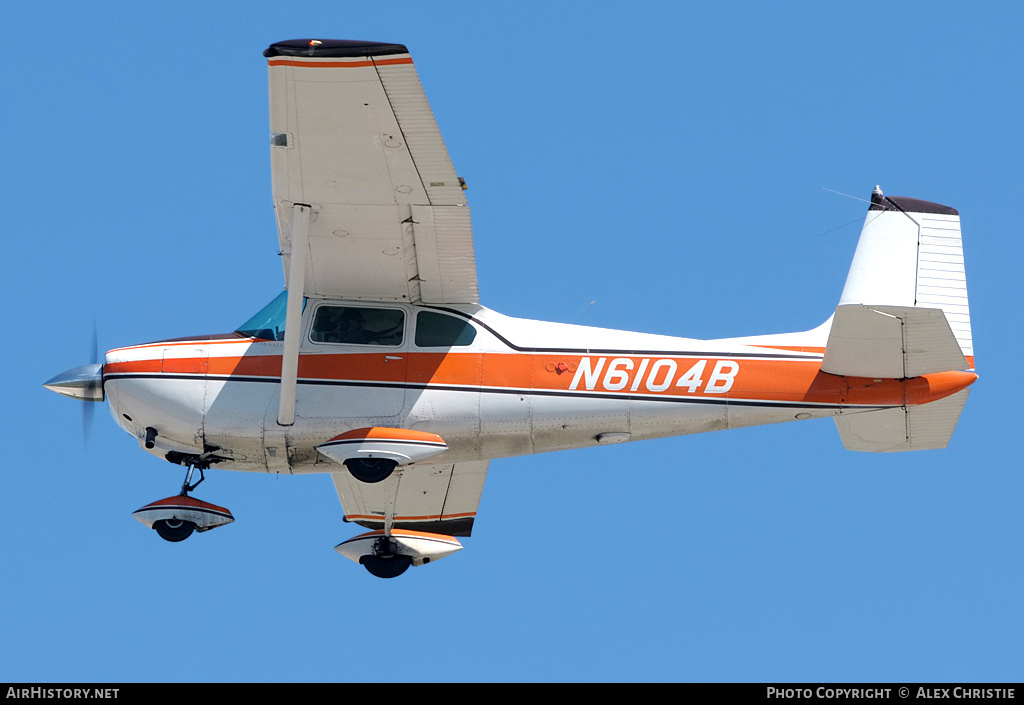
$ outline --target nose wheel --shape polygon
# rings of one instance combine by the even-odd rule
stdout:
[[[175,543],[183,541],[196,532],[203,532],[235,521],[229,510],[197,499],[188,495],[205,479],[203,464],[190,464],[180,492],[175,496],[156,501],[135,512],[133,516],[145,525],[155,530],[162,539]],[[199,481],[192,483],[195,468],[201,472]]]
[[[154,522],[153,528],[162,539],[171,542],[180,542],[191,536],[196,527],[196,523],[175,518],[159,520]]]
[[[185,520],[175,516],[154,521],[153,528],[161,538],[169,542],[178,542],[183,541],[192,535],[197,526],[195,522]],[[189,465],[179,496],[185,497],[206,479],[202,466]],[[200,471],[200,479],[192,485],[191,481],[196,468]]]

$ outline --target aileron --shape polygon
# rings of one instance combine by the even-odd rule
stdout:
[[[416,465],[402,469],[399,474],[397,497],[394,504],[394,528],[445,534],[452,536],[470,536],[486,475],[488,461],[470,461],[452,464]],[[347,520],[371,529],[380,529],[384,525],[390,487],[388,482],[372,483],[358,482],[343,468],[331,475]]]

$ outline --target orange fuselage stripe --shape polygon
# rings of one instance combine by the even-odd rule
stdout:
[[[303,354],[299,361],[300,380],[413,385],[417,387],[449,387],[507,389],[658,398],[728,399],[821,404],[879,405],[922,404],[942,398],[970,385],[978,376],[971,372],[953,371],[930,374],[908,380],[843,377],[820,372],[820,361],[688,357],[591,355],[544,353],[416,353],[397,351],[391,356],[384,352],[341,354]],[[279,378],[281,371],[280,355],[254,355],[154,359],[107,363],[104,375],[207,375],[218,377]],[[720,361],[731,374],[714,383],[711,376]],[[588,378],[577,371],[586,359],[592,373]],[[689,382],[683,378],[689,370],[696,370]]]

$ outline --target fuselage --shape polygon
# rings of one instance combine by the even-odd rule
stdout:
[[[976,379],[972,372],[952,371],[903,380],[842,377],[820,372],[828,324],[808,333],[705,341],[509,318],[479,306],[438,307],[309,300],[304,310],[294,424],[282,427],[278,414],[283,336],[270,328],[242,333],[171,340],[108,351],[103,370],[104,389],[116,422],[143,444],[149,428],[157,431],[149,452],[171,459],[213,453],[218,468],[285,473],[339,471],[340,466],[317,453],[316,446],[350,429],[378,426],[427,431],[442,436],[450,450],[430,462],[478,460],[820,417],[934,401],[964,388]]]

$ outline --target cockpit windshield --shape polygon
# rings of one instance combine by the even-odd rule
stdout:
[[[258,339],[284,341],[287,300],[287,290],[285,290],[238,328],[237,332],[247,337],[253,337]],[[305,299],[303,299],[303,309],[305,306]]]

